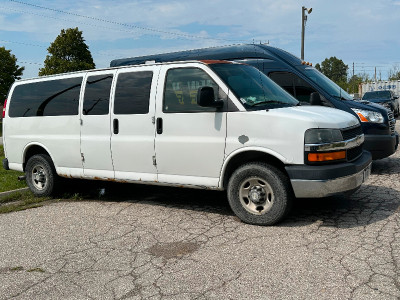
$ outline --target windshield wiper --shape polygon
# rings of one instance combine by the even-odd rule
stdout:
[[[246,104],[249,105],[251,107],[258,106],[256,105],[269,104],[271,103],[276,104],[287,104],[280,101],[274,100],[266,100],[264,101],[263,101],[251,104]]]
[[[334,97],[340,100],[344,100],[348,101],[349,100],[353,100],[351,99],[347,99],[342,96],[332,95]]]

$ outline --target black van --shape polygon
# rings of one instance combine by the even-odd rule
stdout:
[[[137,57],[112,60],[110,67],[143,64],[149,61],[160,62],[194,60],[226,60],[242,62],[254,66],[267,75],[296,98],[304,105],[320,105],[332,107],[345,111],[357,116],[361,122],[365,138],[364,148],[372,153],[373,159],[380,159],[390,156],[396,151],[399,141],[399,136],[395,129],[395,120],[392,112],[379,105],[372,103],[361,103],[353,100],[351,96],[337,85],[317,70],[310,64],[283,50],[263,44],[245,44],[239,45],[199,49],[169,53]]]

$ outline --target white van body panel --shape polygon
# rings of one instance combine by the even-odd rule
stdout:
[[[80,131],[81,143],[81,153],[83,156],[83,172],[85,178],[106,179],[114,179],[114,172],[111,154],[111,123],[110,112],[106,115],[86,115],[82,113],[82,107],[83,103],[82,99],[85,92],[86,82],[93,76],[101,75],[114,77],[115,71],[108,70],[94,73],[89,73],[85,78],[81,95],[80,108],[80,113],[82,124]],[[109,99],[111,95],[111,88],[108,98]]]
[[[141,66],[140,68],[136,67],[118,70],[116,81],[122,74],[138,72],[153,72],[150,92],[149,107],[149,112],[146,114],[115,114],[113,106],[111,110],[111,127],[113,121],[117,119],[119,126],[119,131],[116,135],[111,129],[111,152],[115,175],[115,180],[122,181],[136,181],[155,182],[157,179],[157,169],[153,162],[153,158],[155,155],[154,143],[155,139],[155,127],[154,120],[156,101],[158,77],[160,68],[157,66]],[[114,103],[116,86],[114,85],[112,95],[112,103]]]
[[[220,173],[224,158],[226,131],[226,112],[171,113],[163,112],[163,93],[157,93],[156,118],[162,118],[163,122],[163,134],[156,134],[155,146],[157,163],[158,181],[162,183],[180,184],[187,185],[202,185],[212,188],[217,188],[220,177]],[[204,65],[196,63],[185,64],[175,64],[173,68],[194,68],[201,69],[213,79],[227,95],[228,89],[222,81]],[[159,86],[164,86],[167,72],[171,66],[162,66],[160,74]]]
[[[245,151],[259,151],[272,155],[277,158],[285,164],[304,164],[304,135],[306,130],[310,128],[345,128],[357,125],[358,120],[346,112],[335,109],[317,106],[304,106],[299,107],[282,108],[265,111],[242,112],[228,113],[227,137],[226,144],[226,158],[225,163],[228,163],[230,158],[239,153]]]
[[[26,162],[25,155],[30,146],[39,145],[46,149],[54,161],[55,167],[82,168],[82,162],[80,154],[80,139],[79,135],[80,129],[80,120],[78,115],[72,116],[48,116],[9,118],[4,123],[4,139],[6,154],[11,166],[19,166]],[[55,80],[51,77],[49,78],[41,78],[34,80],[37,82]],[[10,92],[11,96],[16,86],[25,82],[16,82]],[[69,78],[78,77],[82,77],[82,75],[70,75]],[[8,113],[9,106],[5,112]],[[7,150],[12,148],[12,151]]]

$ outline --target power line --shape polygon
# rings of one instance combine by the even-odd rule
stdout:
[[[29,46],[39,47],[43,48],[47,48],[48,47],[40,45],[34,44],[33,44],[22,42],[15,41],[5,40],[0,39],[0,42],[11,43],[19,44]]]
[[[50,8],[38,5],[15,0],[8,0],[8,1],[20,4],[37,8],[74,16],[107,23],[121,26],[135,29],[149,31],[161,34],[165,34],[183,37],[186,38],[206,39],[211,40],[217,40],[235,42],[239,42],[239,41],[243,42],[246,40],[240,40],[228,39],[218,38],[199,36],[193,35],[162,30],[153,28],[134,25],[118,22],[100,18],[83,15],[71,12],[69,12],[57,9]]]
[[[28,14],[41,17],[58,20],[69,22],[78,23],[85,25],[95,27],[97,28],[108,29],[123,32],[130,33],[134,33],[134,31],[130,30],[126,30],[97,25],[84,22],[81,21],[77,22],[73,20],[69,19],[62,18],[50,16],[33,12],[29,11],[25,11],[12,8],[0,7],[2,8],[11,11],[20,12],[18,13]],[[151,36],[159,36],[154,34],[154,35]]]
[[[39,65],[43,66],[45,64],[33,62],[18,61],[17,61],[19,64],[28,64]]]

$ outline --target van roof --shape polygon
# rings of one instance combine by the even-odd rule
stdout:
[[[232,63],[232,62],[224,60],[184,60],[182,61],[159,62],[144,61],[143,63],[134,65],[128,65],[108,67],[108,68],[93,69],[77,71],[65,73],[61,73],[57,74],[41,76],[29,78],[20,79],[15,81],[16,83],[20,82],[33,80],[38,79],[43,79],[62,76],[77,75],[81,74],[82,73],[86,73],[111,70],[128,68],[133,67],[139,67],[144,65],[149,66],[153,65],[170,64],[194,63],[201,63],[207,65],[211,64],[224,63]]]
[[[235,45],[216,47],[197,49],[160,54],[135,57],[112,60],[110,64],[111,67],[131,65],[137,65],[145,63],[146,61],[165,62],[195,60],[227,60],[260,59],[267,59],[282,60],[294,65],[301,65],[302,61],[301,59],[281,49],[262,44],[238,44],[240,45]]]

